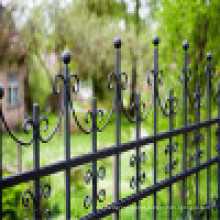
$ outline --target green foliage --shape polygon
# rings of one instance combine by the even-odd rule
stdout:
[[[194,1],[188,0],[184,1],[172,0],[162,0],[160,9],[157,14],[158,29],[158,33],[161,37],[161,45],[159,46],[160,62],[160,66],[164,71],[164,84],[169,86],[167,88],[173,87],[175,91],[175,96],[182,97],[182,85],[178,83],[178,78],[183,76],[182,69],[184,60],[182,42],[187,39],[189,43],[188,56],[188,67],[191,80],[188,83],[188,98],[189,103],[194,103],[194,94],[197,82],[200,84],[202,94],[204,95],[206,91],[206,86],[205,65],[207,64],[206,53],[211,52],[213,55],[212,63],[216,68],[216,76],[219,77],[220,55],[219,41],[220,25],[218,21],[220,18],[219,9],[220,11],[220,5],[218,0],[208,1]],[[188,122],[191,123],[195,122],[195,110],[192,105],[188,104]],[[213,78],[212,88],[215,93],[217,84],[218,79]],[[178,117],[180,125],[182,125],[182,118]],[[173,81],[173,86],[169,83]],[[166,89],[168,96],[168,89]]]
[[[0,62],[2,62],[2,58],[9,52],[10,46],[10,39],[14,30],[14,23],[13,23],[11,11],[1,5],[1,2],[0,5],[0,29],[1,37],[0,42],[1,60]]]
[[[219,22],[217,22],[220,18],[219,9],[220,11],[220,5],[218,0],[208,1],[194,1],[188,0],[184,1],[174,0],[173,1],[167,0],[161,0],[161,9],[157,15],[157,20],[159,25],[158,29],[162,40],[163,62],[167,64],[176,63],[179,71],[183,64],[182,49],[181,43],[187,39],[189,42],[189,59],[191,66],[193,76],[198,75],[200,79],[200,72],[204,73],[204,61],[206,58],[206,53],[211,51],[213,54],[213,59],[218,67],[220,64],[220,49],[218,44],[220,31],[220,26]]]
[[[7,188],[3,190],[3,218],[8,220],[15,219],[29,219],[33,218],[33,202],[29,194],[24,196],[24,194],[25,190],[30,189],[32,193],[33,191],[33,185],[29,184],[29,186],[26,184],[20,184],[22,185],[17,185],[13,187]],[[60,208],[59,203],[56,199],[56,201],[50,201],[50,198],[47,199],[43,197],[43,193],[42,195],[41,200],[41,212],[43,217],[46,217],[44,216],[44,212],[47,208],[48,209],[52,212],[52,216],[56,216],[56,215],[60,214]],[[22,203],[22,196],[29,199],[29,205],[28,207],[24,207]],[[46,177],[46,178],[41,179],[41,187],[42,187],[44,183],[51,184],[50,178]],[[4,175],[10,175],[8,174],[4,173],[6,174]]]
[[[123,10],[123,4],[120,3],[120,2],[109,0],[105,0],[101,1],[97,0],[87,0],[86,2],[89,12],[90,13],[94,13],[98,16],[107,16],[116,17],[120,18]]]
[[[21,212],[21,208],[22,194],[25,189],[23,186],[18,185],[18,186],[3,190],[3,206],[4,204],[3,217],[5,219],[20,219],[22,215]]]

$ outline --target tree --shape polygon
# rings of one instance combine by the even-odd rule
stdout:
[[[41,73],[47,77],[47,81],[51,84],[51,80],[54,74],[54,71],[52,74],[48,71],[42,58],[42,53],[48,53],[55,52],[59,56],[65,48],[69,49],[72,53],[73,58],[71,64],[71,69],[75,69],[81,79],[91,77],[93,81],[95,95],[101,98],[105,97],[107,85],[107,74],[112,71],[114,71],[114,49],[112,43],[116,36],[121,36],[123,40],[123,51],[122,62],[126,62],[126,67],[129,55],[128,49],[128,45],[132,44],[133,33],[128,31],[120,30],[119,21],[120,4],[114,1],[106,1],[106,4],[104,8],[98,1],[88,1],[90,2],[74,1],[63,7],[60,1],[50,2],[52,1],[44,1],[40,4],[36,5],[31,11],[27,21],[22,28],[23,38],[23,44],[34,58],[35,63],[41,68]],[[39,69],[35,65],[31,65],[31,73],[37,69]],[[34,84],[35,92],[37,89],[37,84]],[[37,74],[31,74],[35,78]],[[39,90],[42,86],[39,83]],[[31,81],[38,82],[38,80],[33,80]],[[45,94],[49,91],[47,88]]]
[[[19,42],[19,36],[16,29],[14,21],[13,22],[12,12],[9,8],[5,7],[4,8],[0,2],[0,36],[1,34],[0,43],[0,54],[1,60],[0,62],[8,62],[13,58],[13,59],[17,59],[18,56],[15,56],[22,53]],[[9,57],[11,53],[12,55],[13,53],[14,57]]]
[[[123,3],[122,5],[120,2],[112,0],[105,0],[101,1],[97,0],[87,0],[86,2],[89,13],[94,13],[99,17],[104,17],[108,16],[113,17],[119,19],[121,19],[121,15],[123,7]]]
[[[69,11],[69,15],[72,19],[76,25],[72,28],[69,28],[67,34],[67,40],[73,54],[73,59],[77,68],[79,75],[83,77],[91,77],[93,81],[94,91],[95,95],[102,99],[105,97],[107,85],[107,77],[108,73],[114,71],[114,48],[112,42],[116,36],[120,36],[123,40],[123,44],[122,53],[123,51],[122,62],[124,63],[128,61],[129,53],[129,45],[132,44],[132,39],[133,33],[128,31],[121,30],[119,26],[118,19],[113,19],[108,13],[105,18],[96,15],[96,13],[91,13],[83,3],[79,3],[80,5],[74,8]],[[81,9],[80,14],[76,9],[77,7]],[[128,68],[126,70],[128,73]]]
[[[6,11],[6,7],[5,9],[0,3],[0,34],[1,32],[0,47],[1,55],[5,54],[8,50],[10,45],[9,39],[12,31],[11,32],[11,17],[8,11]],[[6,25],[6,23],[10,24],[10,25]]]
[[[100,4],[100,1],[90,0],[92,1],[84,1],[74,0],[64,4],[60,1],[48,1],[37,2],[32,8],[28,9],[28,15],[22,20],[26,20],[22,25],[19,23],[23,47],[28,51],[29,57],[28,63],[30,88],[29,94],[31,98],[30,103],[34,101],[38,102],[42,105],[45,101],[45,97],[49,96],[51,90],[53,77],[56,72],[61,71],[62,62],[60,58],[54,72],[48,69],[41,54],[57,53],[58,58],[64,49],[69,49],[72,53],[71,69],[75,70],[82,80],[89,77],[93,80],[95,97],[105,98],[107,87],[107,74],[114,70],[114,49],[112,43],[116,36],[120,36],[123,42],[122,53],[122,69],[131,75],[131,59],[130,48],[133,47],[143,49],[145,46],[143,41],[138,42],[135,38],[135,34],[132,23],[134,20],[134,14],[128,13],[126,9],[127,5],[123,2],[105,0],[105,4]],[[19,13],[21,19],[23,12],[27,10],[24,5],[19,5],[16,9]],[[126,18],[128,29],[121,29],[119,23]],[[124,11],[120,10],[124,7]]]
[[[186,38],[189,42],[189,60],[191,72],[191,80],[189,88],[189,99],[192,103],[196,83],[199,81],[204,91],[205,81],[204,66],[206,62],[206,53],[211,51],[214,55],[215,65],[218,71],[220,63],[220,48],[219,44],[220,24],[217,22],[220,18],[220,5],[218,0],[206,1],[195,1],[187,0],[183,1],[173,0],[174,1],[166,0],[161,0],[161,8],[157,16],[159,24],[158,30],[161,34],[162,42],[162,52],[163,62],[169,67],[173,63],[177,63],[177,69],[172,72],[176,73],[180,70],[183,64],[183,57],[179,55],[182,54],[182,49],[181,44]],[[171,76],[173,80],[178,77],[175,73],[175,77]],[[192,106],[189,112],[193,112]]]

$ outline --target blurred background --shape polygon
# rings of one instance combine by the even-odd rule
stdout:
[[[189,98],[192,101],[196,83],[200,83],[205,102],[201,114],[201,120],[205,120],[207,115],[206,96],[206,78],[205,74],[206,56],[208,52],[212,53],[212,63],[215,68],[212,90],[214,96],[220,71],[220,2],[216,0],[106,0],[0,0],[0,83],[5,89],[5,95],[3,99],[3,111],[11,129],[20,137],[27,141],[33,133],[25,134],[21,129],[24,118],[32,115],[33,103],[38,102],[42,114],[47,115],[50,123],[49,130],[44,132],[45,136],[53,130],[62,104],[62,89],[60,95],[54,95],[52,91],[53,79],[56,73],[63,73],[63,65],[60,54],[65,50],[69,50],[73,56],[70,65],[71,72],[77,73],[80,80],[80,92],[76,95],[72,95],[73,105],[78,115],[79,119],[83,121],[84,115],[91,107],[91,99],[95,96],[98,100],[98,108],[104,109],[107,119],[114,97],[114,92],[108,90],[108,74],[114,71],[115,60],[113,42],[115,37],[119,36],[122,40],[122,60],[121,69],[128,74],[128,89],[123,92],[123,101],[125,109],[134,102],[135,92],[139,91],[147,109],[152,99],[152,86],[147,83],[151,71],[153,67],[153,48],[152,39],[154,35],[160,36],[159,53],[159,68],[164,71],[160,86],[160,93],[162,98],[166,98],[169,93],[169,88],[174,88],[175,96],[180,97],[182,93],[181,77],[184,58],[182,44],[185,39],[189,41],[188,59],[190,79],[188,92]],[[8,134],[4,132],[3,139],[3,175],[5,176],[33,168],[33,148],[19,146],[12,141]],[[17,186],[9,190],[4,190],[3,210],[5,219],[20,219],[32,216],[31,208],[22,207],[21,201],[22,191],[33,186],[29,183]],[[51,200],[42,202],[44,206],[50,208],[53,218],[64,219],[65,201],[64,173],[60,173],[43,179],[42,182],[49,181],[52,189]],[[84,184],[83,177],[86,168],[83,166],[72,169],[72,198],[73,202],[72,215],[77,218],[82,216],[92,210],[83,208],[83,196],[92,190]],[[62,122],[58,133],[50,143],[41,146],[41,166],[64,159],[63,126]],[[91,137],[81,133],[72,120],[71,127],[71,151],[73,157],[91,151]],[[106,178],[101,184],[107,191],[107,198],[99,207],[107,204],[112,201],[112,157],[98,161],[106,166]],[[114,116],[104,132],[98,135],[98,149],[113,145],[115,141],[115,121]],[[153,146],[143,146],[147,156],[146,162],[142,168],[147,173],[145,183],[142,187],[147,187],[153,183]],[[133,190],[129,188],[130,172],[136,171],[129,171],[129,158],[132,151],[121,155],[127,163],[122,164],[122,183],[123,189],[122,196],[129,195]],[[127,141],[135,139],[135,128],[122,116],[122,141]],[[158,155],[162,155],[158,161],[159,179],[163,179],[167,177],[164,170],[164,165],[168,160],[163,152],[166,141],[162,141]],[[142,124],[142,137],[153,133],[153,108],[147,118]],[[169,126],[169,119],[164,117],[159,113],[159,119],[158,131],[168,130]],[[175,138],[180,147],[175,157],[179,160],[179,166],[174,172],[180,172],[182,153],[181,146],[182,136]],[[175,204],[181,204],[181,184],[175,184],[174,191]],[[168,200],[167,189],[159,193],[159,204],[166,205]],[[195,194],[195,178],[193,175],[188,183],[188,194]],[[135,209],[126,210],[121,212],[124,219],[134,219]],[[201,201],[206,198],[206,171],[200,181],[204,189],[201,193]],[[178,127],[183,125],[181,108],[175,119],[174,126]],[[189,105],[189,123],[195,123],[195,112],[193,106]],[[212,197],[217,191],[217,179],[212,178]],[[188,156],[196,150],[189,137]],[[151,197],[142,200],[142,206],[153,205]],[[217,117],[217,106],[212,99],[212,116]],[[215,136],[213,131],[212,142],[212,155],[216,155],[215,144]],[[189,204],[195,204],[195,195],[189,198]],[[175,219],[181,215],[182,210],[175,210]],[[160,210],[161,217],[167,216],[167,210]],[[142,219],[153,210],[145,209]],[[206,155],[206,140],[204,136],[204,155]],[[211,172],[216,172],[215,165]]]

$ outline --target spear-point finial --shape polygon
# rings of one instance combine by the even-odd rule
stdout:
[[[121,39],[122,38],[116,37],[114,40],[114,45],[115,49],[117,49],[121,48],[121,42],[122,44]]]
[[[69,64],[71,60],[71,53],[68,51],[64,51],[61,56],[64,63],[65,64]]]

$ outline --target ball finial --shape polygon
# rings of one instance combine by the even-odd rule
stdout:
[[[71,60],[71,53],[68,51],[64,51],[61,56],[64,63],[65,64],[69,64]]]
[[[158,37],[157,35],[153,37],[153,43],[155,46],[159,44],[159,40],[160,42],[159,35]]]
[[[209,62],[212,58],[212,54],[211,53],[207,53],[207,59]]]
[[[115,49],[117,49],[121,48],[121,38],[117,37],[114,39],[114,45]]]
[[[0,87],[0,98],[1,100],[4,96],[4,89],[1,85]]]
[[[189,44],[187,40],[186,39],[183,43],[183,49],[186,50],[189,48]]]

